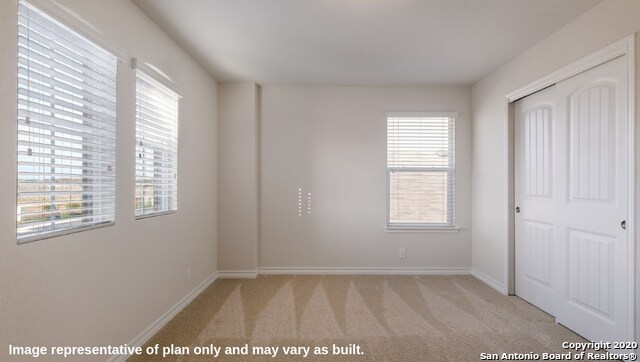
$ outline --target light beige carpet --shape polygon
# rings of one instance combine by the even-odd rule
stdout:
[[[586,342],[583,338],[554,322],[554,318],[517,297],[504,296],[471,276],[316,276],[286,275],[282,276],[261,276],[255,279],[232,279],[218,280],[209,287],[148,342],[147,346],[160,345],[160,354],[163,347],[184,346],[189,347],[189,355],[157,356],[134,356],[128,361],[272,361],[288,360],[311,361],[478,361],[482,353],[568,353],[560,346],[563,341]],[[247,346],[249,355],[224,355],[224,347],[217,358],[212,355],[196,356],[194,351],[203,346]],[[253,346],[280,347],[276,357],[251,355]],[[284,346],[311,347],[308,357],[283,355]],[[340,347],[360,346],[362,355],[333,355],[333,344]],[[328,355],[315,355],[315,347],[328,347]]]

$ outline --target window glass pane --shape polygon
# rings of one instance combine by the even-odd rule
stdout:
[[[18,5],[18,103],[17,236],[19,241],[28,241],[67,232],[71,230],[113,222],[115,218],[115,182],[116,84],[117,58],[31,5],[21,1]]]
[[[177,179],[178,111],[179,96],[175,93],[141,71],[137,71],[136,100],[136,183],[135,205],[137,216],[145,216],[177,210]]]
[[[447,223],[448,196],[448,176],[446,171],[436,171],[432,172],[391,172],[389,189],[390,213],[389,218],[391,223]]]
[[[392,226],[454,226],[455,175],[454,118],[449,116],[408,115],[406,116],[390,116],[387,120],[387,170],[388,180],[387,199],[387,225]]]

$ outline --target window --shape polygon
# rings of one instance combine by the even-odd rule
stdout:
[[[135,203],[137,217],[143,217],[161,214],[177,210],[177,170],[178,160],[177,156],[178,134],[178,111],[179,95],[138,69],[137,73],[136,96],[136,180]]]
[[[454,145],[455,135],[455,113],[425,113],[423,114],[389,114],[387,118],[387,227],[414,227],[418,228],[443,227],[453,228],[455,224],[454,202],[455,170],[455,149]]]
[[[111,224],[115,221],[116,86],[117,58],[111,54],[29,4],[21,1],[18,5],[18,52],[17,65],[18,83],[17,228],[18,242],[25,242],[88,228]]]

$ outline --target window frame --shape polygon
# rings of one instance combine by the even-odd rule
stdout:
[[[115,51],[113,47],[102,41],[100,37],[90,30],[87,30],[88,26],[82,24],[84,19],[76,15],[70,16],[65,16],[63,9],[41,0],[19,0],[16,5],[16,15],[28,17],[27,14],[21,15],[20,7],[24,7],[36,12],[38,16],[43,17],[46,21],[57,25],[62,32],[55,35],[60,38],[77,39],[81,42],[87,43],[91,46],[99,49],[113,59],[114,73],[105,75],[109,80],[113,82],[113,88],[112,99],[96,95],[97,99],[105,100],[113,104],[113,109],[108,109],[113,115],[111,116],[103,111],[95,110],[91,112],[96,112],[102,116],[112,117],[112,122],[104,124],[113,127],[113,139],[111,143],[101,147],[109,147],[112,151],[113,160],[106,165],[108,171],[113,179],[112,183],[92,182],[86,184],[89,186],[94,185],[99,187],[105,185],[112,185],[114,189],[104,191],[113,193],[112,201],[113,205],[107,206],[113,212],[105,214],[97,214],[98,220],[104,215],[112,215],[101,221],[95,221],[96,214],[92,216],[91,220],[83,220],[83,217],[78,218],[80,224],[63,226],[62,227],[22,233],[18,231],[22,222],[22,218],[24,214],[20,212],[20,199],[25,191],[20,191],[20,173],[22,172],[20,167],[25,166],[24,162],[31,163],[28,161],[20,161],[19,157],[16,160],[16,241],[18,245],[24,244],[36,241],[85,231],[115,225],[116,221],[117,199],[117,184],[116,180],[117,160],[117,156],[118,90],[117,92],[119,66],[123,56],[121,52]],[[73,122],[77,123],[86,127],[83,123],[78,122],[69,114],[60,119],[62,124],[66,124],[70,133],[65,133],[61,123],[56,123],[49,126],[35,126],[35,131],[31,131],[31,118],[33,114],[38,114],[31,110],[25,110],[26,118],[23,122],[23,126],[28,125],[29,129],[23,136],[33,137],[37,139],[40,133],[43,140],[50,139],[59,137],[52,133],[61,131],[68,136],[58,139],[62,144],[52,145],[52,148],[43,148],[52,152],[55,149],[61,147],[68,147],[69,155],[62,154],[59,159],[65,160],[70,163],[54,163],[53,168],[78,167],[72,162],[78,162],[82,161],[83,172],[76,177],[83,177],[84,173],[84,167],[91,168],[103,163],[101,156],[96,160],[92,162],[93,158],[80,158],[70,155],[74,153],[83,153],[81,148],[77,150],[81,152],[72,151],[76,148],[68,146],[71,144],[83,144],[89,140],[99,139],[102,137],[96,133],[92,134],[86,131],[68,126]],[[29,100],[30,94],[27,99],[22,99],[18,94],[16,100],[16,105],[19,113],[20,105],[27,106],[35,101]],[[84,200],[86,193],[97,192],[95,191],[85,191],[83,185],[83,190],[73,191],[73,194],[81,194]],[[20,139],[19,131],[21,116],[17,116],[18,123],[16,141],[19,145]],[[51,69],[44,73],[49,76],[51,80],[57,80],[56,75]],[[40,89],[46,90],[49,89],[61,92],[51,84],[47,88],[43,83]],[[51,196],[56,190],[51,188],[47,191],[41,191],[43,195],[47,193]],[[52,104],[47,108],[56,109],[61,106],[59,104],[48,102]],[[18,74],[20,67],[20,55],[16,57]],[[25,82],[33,82],[30,75],[26,75]],[[98,155],[103,155],[102,151],[89,151]],[[50,160],[48,164],[43,162],[37,163],[44,166],[51,165]],[[95,199],[98,204],[108,199]],[[47,202],[39,202],[42,206],[44,211]],[[51,134],[41,132],[48,127]],[[31,72],[31,66],[26,66],[25,71]],[[105,60],[92,59],[92,61],[99,63]],[[54,152],[49,159],[57,159]],[[30,147],[27,157],[30,157],[32,152]],[[77,57],[72,57],[72,61],[79,61]],[[44,25],[39,24],[34,26],[37,30],[38,26],[43,27]],[[50,100],[53,101],[57,97],[52,95]],[[18,157],[20,152],[20,148],[18,146],[17,151]],[[83,207],[78,210],[84,211],[88,209]],[[95,122],[106,122],[102,120],[95,120]],[[70,201],[67,203],[77,203],[77,201]],[[69,98],[75,95],[68,93]],[[50,204],[57,201],[53,200],[48,202]],[[102,178],[106,176],[98,176],[93,177]],[[62,103],[69,102],[61,99]],[[40,67],[40,72],[45,68]],[[72,102],[78,102],[75,98]],[[28,35],[26,40],[30,41]],[[54,44],[51,42],[46,45]],[[37,31],[30,28],[31,31]],[[20,74],[16,76],[20,78]],[[64,107],[60,110],[64,111]],[[71,135],[75,136],[68,138]],[[31,166],[38,166],[34,164]]]
[[[179,188],[179,133],[181,102],[182,96],[168,76],[151,64],[140,62],[137,58],[133,58],[131,64],[135,72],[136,86],[136,107],[135,120],[136,124],[135,135],[135,149],[136,149],[134,169],[134,211],[135,219],[138,220],[159,216],[168,215],[178,212]],[[139,213],[139,209],[136,205],[138,182],[138,162],[140,155],[138,151],[140,140],[138,136],[138,125],[139,121],[138,116],[138,81],[139,73],[150,80],[154,86],[161,88],[163,92],[170,93],[175,97],[175,104],[176,108],[175,115],[175,157],[173,161],[175,165],[174,171],[175,177],[175,199],[173,200],[174,208],[163,210],[144,212],[144,207],[142,208],[143,212]],[[162,180],[162,178],[157,179]]]
[[[445,111],[441,112],[425,111],[412,112],[400,111],[386,112],[385,123],[385,165],[386,181],[385,232],[426,232],[449,233],[456,233],[460,230],[457,225],[455,201],[457,195],[455,186],[456,180],[456,121],[459,115],[454,111]],[[389,124],[390,118],[417,118],[415,117],[430,118],[448,118],[448,132],[452,134],[448,147],[449,162],[446,167],[423,166],[411,167],[390,167],[388,158],[389,152]],[[391,222],[391,175],[395,172],[412,172],[447,173],[447,184],[453,185],[453,190],[446,193],[447,202],[453,208],[452,212],[447,212],[447,222],[443,223],[422,222],[410,223],[403,223]]]

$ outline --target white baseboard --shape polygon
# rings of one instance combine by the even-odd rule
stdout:
[[[289,274],[340,275],[354,274],[371,275],[469,275],[472,269],[459,267],[449,268],[372,268],[340,268],[326,267],[318,268],[296,267],[263,267],[258,269],[259,274]]]
[[[218,278],[221,279],[241,278],[245,278],[252,279],[257,277],[258,273],[258,271],[254,270],[239,270],[237,271],[218,271]]]
[[[506,295],[508,294],[506,289],[504,286],[504,284],[499,282],[493,278],[481,272],[476,269],[472,269],[471,274],[472,275],[481,281],[500,292],[501,293]]]
[[[195,288],[187,295],[142,332],[127,345],[131,347],[141,347],[163,327],[167,323],[173,318],[185,307],[203,291],[217,279],[219,278],[219,272],[215,272]],[[131,355],[118,355],[111,358],[106,362],[124,362]]]

